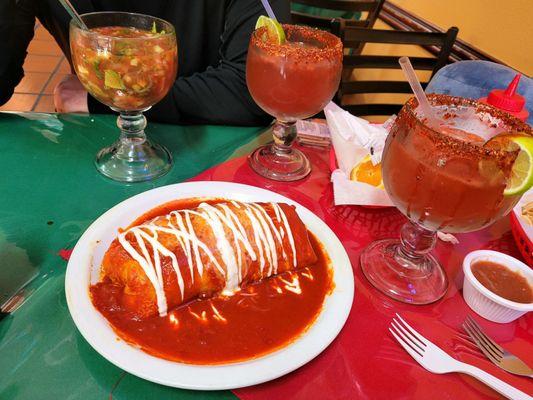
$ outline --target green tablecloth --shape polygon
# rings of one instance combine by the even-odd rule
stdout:
[[[5,287],[20,272],[36,270],[37,276],[30,284],[32,294],[16,312],[0,321],[0,399],[108,399],[111,393],[113,399],[188,399],[235,398],[231,392],[194,392],[170,388],[151,383],[124,372],[107,361],[91,348],[78,332],[68,312],[64,291],[65,262],[57,254],[60,249],[72,247],[82,233],[99,215],[126,198],[154,187],[180,182],[216,164],[248,151],[260,141],[258,128],[244,128],[213,126],[178,126],[149,123],[147,131],[150,137],[171,149],[175,163],[170,173],[154,182],[127,185],[114,182],[99,175],[93,165],[94,156],[99,149],[112,143],[118,136],[115,117],[24,113],[20,114],[0,113],[0,279]]]

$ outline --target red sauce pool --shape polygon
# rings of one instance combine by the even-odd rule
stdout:
[[[93,304],[109,322],[119,337],[152,355],[169,360],[193,364],[220,364],[241,361],[258,357],[284,347],[302,335],[312,324],[321,311],[325,298],[333,289],[332,274],[329,258],[318,240],[310,233],[310,239],[318,258],[317,263],[296,271],[287,272],[264,280],[244,288],[232,296],[219,296],[205,300],[195,300],[170,311],[166,317],[156,316],[140,320],[132,317],[120,303],[122,288],[107,282],[98,283],[90,288]],[[133,224],[137,224],[174,209],[194,207],[203,200],[194,199],[168,203],[145,214]]]

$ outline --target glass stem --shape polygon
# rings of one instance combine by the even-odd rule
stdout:
[[[424,228],[419,225],[409,221],[402,226],[400,234],[400,240],[401,244],[398,246],[395,258],[401,265],[407,268],[413,268],[418,269],[425,268],[426,263],[424,261],[427,254],[431,252],[435,245],[437,236],[435,231],[431,231]]]
[[[146,140],[146,136],[144,130],[147,125],[146,119],[141,111],[121,111],[117,120],[117,126],[121,129],[120,141],[124,144],[133,144],[138,145],[143,144]]]
[[[276,154],[281,155],[285,155],[291,153],[291,147],[297,135],[295,122],[285,122],[276,120],[272,129],[274,139],[273,150]]]

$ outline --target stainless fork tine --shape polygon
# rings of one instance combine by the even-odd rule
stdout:
[[[398,335],[392,328],[389,328],[389,330],[396,340],[404,349],[406,351],[418,362],[420,362],[420,360],[423,356],[420,352],[416,350],[400,337],[400,333],[398,331]]]
[[[502,358],[503,354],[493,348],[487,340],[485,340],[486,336],[486,335],[481,334],[479,330],[475,329],[475,328],[471,322],[468,319],[464,321],[463,327],[468,326],[471,332],[477,337],[479,341],[478,346],[482,347],[489,352],[493,354],[494,358],[495,358],[499,361]]]
[[[409,331],[418,341],[423,347],[427,346],[428,341],[408,324],[397,312],[396,316],[403,324]]]
[[[463,328],[477,346],[489,360],[502,369],[513,374],[524,376],[533,377],[533,370],[523,361],[515,355],[510,353],[498,345],[489,337],[485,334],[480,326],[471,318],[466,318],[463,324]]]
[[[467,319],[478,333],[489,343],[491,344],[494,349],[503,354],[506,351],[489,337],[487,336],[479,325],[472,317],[468,316],[467,315]]]
[[[473,332],[471,328],[467,325],[466,320],[463,326],[463,327],[470,337],[476,343],[478,348],[482,351],[487,358],[494,363],[498,364],[500,360],[495,357],[492,353],[485,348],[485,346],[480,340],[475,332]]]

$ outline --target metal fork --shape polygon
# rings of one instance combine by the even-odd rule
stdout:
[[[394,337],[405,350],[421,365],[430,372],[439,374],[455,372],[464,373],[476,378],[507,398],[515,400],[529,399],[533,399],[532,397],[482,370],[471,365],[458,361],[450,356],[415,330],[397,313],[395,318],[393,318],[389,330]]]
[[[519,375],[533,378],[533,370],[525,363],[520,359],[500,346],[489,337],[484,332],[474,319],[468,316],[462,325],[464,329],[480,350],[484,353],[487,358],[499,367],[508,372]]]

